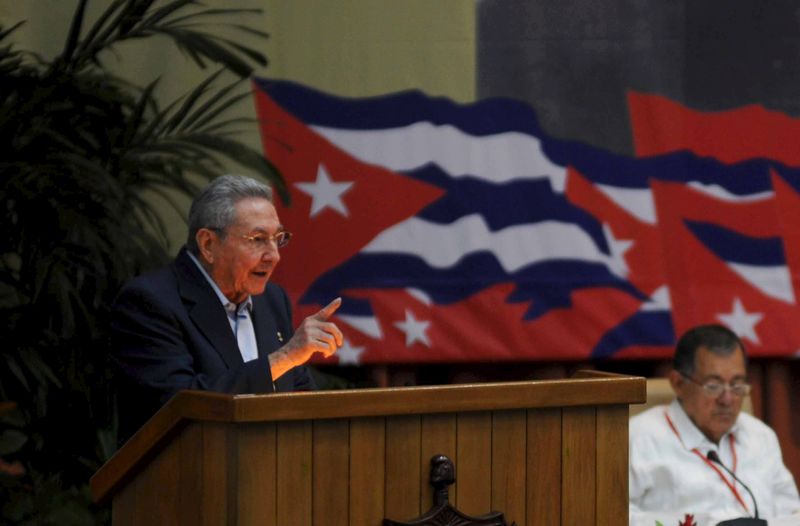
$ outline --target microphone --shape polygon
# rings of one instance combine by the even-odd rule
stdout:
[[[706,455],[709,461],[713,462],[720,466],[738,482],[749,494],[754,504],[754,518],[748,517],[738,518],[719,522],[716,526],[767,526],[767,521],[759,518],[757,503],[754,495],[748,486],[733,472],[724,465],[715,450],[710,450]]]

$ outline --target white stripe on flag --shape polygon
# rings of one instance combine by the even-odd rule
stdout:
[[[408,171],[433,163],[453,177],[470,176],[496,183],[503,183],[518,179],[549,179],[553,190],[563,194],[565,186],[566,169],[551,162],[541,150],[541,142],[535,137],[517,132],[509,132],[486,136],[472,136],[450,125],[435,126],[428,122],[419,122],[405,127],[377,130],[352,130],[314,126],[314,130],[339,148],[362,161],[397,171]]]
[[[488,252],[494,255],[506,272],[512,273],[531,264],[553,260],[577,260],[605,264],[610,270],[618,266],[611,256],[601,252],[587,233],[574,224],[553,221],[511,226],[495,232],[490,231],[482,216],[476,214],[463,217],[450,224],[442,225],[415,218],[411,218],[382,232],[362,249],[362,253],[386,253],[414,255],[422,259],[431,267],[446,268],[453,266],[470,253]]]
[[[778,266],[764,267],[737,263],[725,262],[730,268],[754,287],[769,297],[783,301],[791,304],[795,304],[795,299],[792,282],[789,270],[786,266]]]

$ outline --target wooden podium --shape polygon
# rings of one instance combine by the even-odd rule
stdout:
[[[90,480],[95,501],[112,503],[113,526],[173,524],[210,525],[381,525],[383,518],[405,521],[420,515],[431,508],[433,491],[428,481],[431,457],[446,454],[455,464],[456,483],[450,487],[450,504],[471,516],[500,510],[509,525],[597,525],[628,524],[628,404],[645,402],[645,379],[590,371],[562,380],[236,396],[187,391],[178,394],[134,435]]]

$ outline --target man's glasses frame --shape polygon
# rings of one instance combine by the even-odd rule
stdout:
[[[744,382],[736,382],[731,384],[713,380],[709,380],[705,382],[698,382],[689,375],[682,371],[678,371],[682,376],[694,384],[702,388],[703,392],[709,397],[716,398],[722,395],[726,390],[730,390],[732,394],[738,397],[746,397],[751,391],[751,385]]]
[[[267,250],[271,242],[275,242],[277,249],[285,248],[294,235],[290,232],[285,230],[280,230],[274,234],[268,235],[260,233],[252,234],[239,234],[234,236],[248,241],[248,247],[255,252],[263,252]],[[224,229],[213,227],[208,229],[221,233],[225,233]]]

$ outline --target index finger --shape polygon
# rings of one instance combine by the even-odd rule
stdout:
[[[314,318],[322,321],[326,320],[332,316],[342,303],[341,297],[338,297],[335,299],[322,309],[312,316]]]

